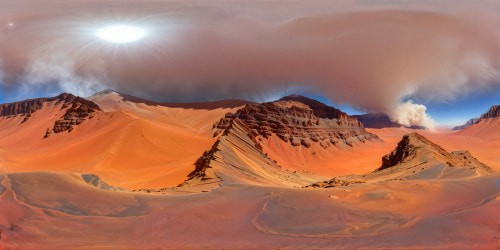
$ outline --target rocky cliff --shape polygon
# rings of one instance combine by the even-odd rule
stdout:
[[[92,117],[95,112],[101,110],[98,105],[91,101],[67,93],[63,93],[55,97],[31,99],[12,103],[0,104],[0,116],[7,117],[24,116],[22,123],[27,121],[31,118],[32,114],[43,108],[45,106],[50,106],[55,107],[61,105],[60,109],[65,111],[61,118],[55,122],[52,128],[48,128],[45,135],[45,138],[49,137],[52,133],[58,133],[66,131],[70,131],[76,126],[80,124],[84,121]]]
[[[267,138],[274,135],[294,146],[299,146],[310,147],[313,143],[317,143],[324,148],[332,146],[352,146],[357,143],[364,142],[368,140],[378,140],[377,136],[366,131],[361,123],[356,119],[339,110],[314,100],[301,96],[294,95],[283,98],[277,101],[259,104],[250,104],[239,110],[235,114],[229,113],[216,124],[214,126],[217,130],[216,135],[228,128],[235,119],[241,120],[249,129],[249,136],[253,138],[260,136]]]
[[[67,131],[69,132],[73,130],[75,126],[79,125],[86,120],[92,118],[94,115],[94,113],[101,110],[98,105],[93,102],[80,97],[75,96],[70,94],[62,94],[63,105],[61,109],[66,109],[65,113],[59,120],[55,121],[54,125],[52,129],[47,129],[46,133],[45,138],[49,137],[53,133],[59,133]]]
[[[500,105],[495,105],[490,108],[489,111],[481,115],[480,119],[496,118],[500,117]]]
[[[249,136],[249,127],[237,117],[223,132],[211,148],[204,153],[195,163],[195,169],[189,174],[188,179],[176,188],[183,188],[188,187],[192,190],[208,191],[226,184],[242,184],[271,185],[293,187],[299,187],[318,180],[318,178],[309,174],[289,171],[284,169],[275,161],[268,157],[259,146],[261,145],[254,138]]]

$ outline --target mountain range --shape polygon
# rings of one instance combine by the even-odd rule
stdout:
[[[484,247],[495,243],[498,230],[492,219],[498,210],[498,171],[500,167],[500,120],[497,107],[463,130],[441,132],[401,127],[382,114],[351,116],[338,109],[301,95],[290,95],[271,102],[258,103],[241,100],[226,100],[198,103],[158,103],[106,89],[86,99],[65,93],[51,98],[39,98],[0,105],[0,243],[11,248],[34,248],[48,244],[62,248],[69,246],[97,248],[155,248],[166,244],[178,248],[202,248],[208,245],[223,248],[245,247],[272,248],[292,246],[351,248],[467,247],[480,241]],[[92,241],[81,240],[80,234],[86,234]],[[475,224],[475,231],[461,226]],[[226,241],[227,237],[235,237],[235,242]]]

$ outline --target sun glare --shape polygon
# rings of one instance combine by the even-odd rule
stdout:
[[[146,33],[144,30],[138,27],[127,25],[113,25],[107,26],[102,28],[98,30],[97,35],[98,37],[107,42],[123,44],[124,43],[129,43],[137,41],[145,37]]]

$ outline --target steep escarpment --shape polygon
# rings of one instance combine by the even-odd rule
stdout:
[[[493,106],[485,113],[481,115],[480,119],[483,119],[496,118],[500,117],[500,105],[496,105],[494,106]]]
[[[0,117],[11,117],[22,116],[24,117],[21,123],[28,121],[34,113],[46,106],[56,107],[60,106],[60,110],[64,110],[64,114],[57,120],[55,122],[52,128],[48,128],[45,135],[45,138],[49,137],[52,133],[58,133],[66,131],[70,131],[76,126],[88,119],[92,118],[94,113],[101,110],[97,104],[83,98],[66,93],[64,93],[55,97],[31,99],[12,103],[0,104]]]
[[[377,136],[366,131],[358,120],[337,109],[308,98],[294,95],[294,96],[285,97],[277,101],[259,104],[250,104],[239,110],[234,114],[229,113],[217,123],[213,126],[218,129],[216,135],[220,133],[229,127],[236,118],[242,121],[249,129],[249,136],[253,138],[260,136],[264,138],[268,138],[274,135],[293,146],[300,146],[309,147],[314,143],[318,143],[321,147],[326,148],[331,146],[344,147],[346,146],[351,147],[355,144],[371,140],[378,140]]]
[[[60,95],[58,100],[63,103],[61,110],[66,110],[63,116],[55,122],[53,127],[46,130],[45,138],[49,137],[53,133],[59,133],[67,131],[70,132],[77,126],[86,120],[93,117],[95,112],[101,111],[99,106],[93,102],[80,97],[65,93]]]
[[[61,119],[57,120],[51,130],[47,130],[46,137],[50,136],[51,133],[59,133],[67,131],[70,132],[74,127],[79,125],[87,119],[91,119],[94,115],[94,113],[101,110],[98,105],[88,100],[78,97],[69,94],[62,108],[64,109],[67,108],[65,113]]]
[[[394,180],[411,179],[451,179],[475,177],[492,174],[492,169],[478,160],[467,151],[459,151],[449,152],[416,132],[411,134],[405,135],[392,152],[382,157],[382,163],[380,167],[371,173],[364,175],[357,175],[337,177],[325,182],[312,184],[313,187],[325,187],[342,186],[360,183],[369,183]]]
[[[249,134],[251,130],[241,119],[235,118],[209,150],[208,150],[195,162],[195,170],[189,174],[188,179],[178,186],[179,188],[190,187],[190,190],[209,190],[223,185],[232,184],[246,184],[270,186],[294,186],[299,187],[318,179],[317,177],[295,171],[288,171],[284,169],[262,151],[257,140]]]

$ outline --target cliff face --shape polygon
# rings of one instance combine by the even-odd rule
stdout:
[[[482,115],[481,115],[480,119],[496,118],[500,117],[500,105],[495,105],[490,108],[488,112],[487,112]]]
[[[404,136],[397,146],[391,153],[386,155],[382,157],[382,166],[377,170],[380,170],[388,168],[411,161],[423,153],[420,151],[425,151],[426,154],[430,153],[441,156],[448,157],[450,161],[453,161],[447,152],[442,148],[438,145],[433,143],[424,137],[417,133],[413,133]]]
[[[42,108],[45,103],[55,102],[55,105],[59,105],[61,103],[66,101],[70,98],[71,94],[62,94],[56,97],[48,98],[44,98],[30,99],[22,101],[12,103],[0,104],[0,117],[4,117],[21,115],[24,116],[23,122],[26,122],[31,116],[35,112]]]
[[[60,110],[66,110],[63,116],[55,122],[53,127],[46,130],[45,138],[49,137],[52,133],[58,133],[66,131],[70,131],[76,126],[88,119],[92,118],[94,113],[101,110],[98,105],[89,100],[66,93],[64,93],[55,97],[49,98],[42,98],[32,99],[6,104],[0,104],[0,116],[7,117],[20,115],[24,116],[23,123],[29,120],[32,114],[43,108],[46,105],[50,104],[54,106],[62,105]]]
[[[368,140],[378,140],[377,136],[366,131],[358,120],[337,109],[325,105],[316,101],[300,96],[286,97],[274,102],[259,104],[250,104],[239,110],[234,114],[229,113],[214,126],[218,129],[218,133],[224,130],[237,118],[243,122],[249,129],[249,135],[253,138],[260,136],[266,138],[275,135],[284,141],[289,143],[293,146],[301,146],[310,147],[312,143],[318,143],[324,148],[332,146],[353,146],[354,143],[361,142]]]
[[[189,174],[187,180],[178,186],[177,188],[190,187],[190,190],[210,190],[228,184],[243,184],[270,185],[291,187],[292,186],[299,187],[318,180],[318,178],[309,174],[304,173],[292,172],[284,169],[276,162],[263,152],[258,141],[254,138],[250,137],[249,128],[242,120],[235,118],[213,145],[211,149],[207,150],[195,163],[195,170]]]
[[[66,95],[62,109],[67,109],[63,117],[55,122],[52,129],[48,129],[46,133],[45,138],[49,137],[53,133],[59,133],[67,131],[69,132],[73,130],[75,126],[79,125],[86,120],[92,118],[95,112],[101,111],[98,105],[91,101],[78,97],[74,96],[70,94],[62,94]]]

